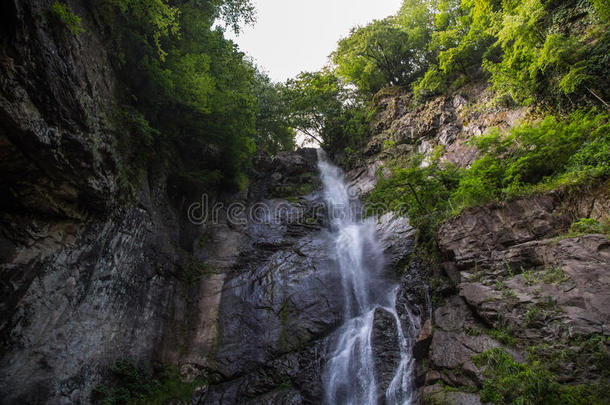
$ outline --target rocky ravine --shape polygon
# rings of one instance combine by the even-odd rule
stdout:
[[[217,221],[199,225],[188,220],[189,205],[202,198],[196,189],[190,196],[177,195],[166,177],[145,174],[129,184],[118,145],[120,136],[112,103],[117,81],[94,26],[83,18],[84,31],[77,38],[53,27],[45,18],[50,1],[10,0],[1,6],[0,120],[2,213],[0,223],[0,337],[0,396],[2,404],[89,403],[91,389],[105,379],[113,362],[128,357],[147,366],[155,361],[179,365],[185,378],[201,375],[211,383],[198,390],[194,403],[318,403],[321,395],[320,373],[325,360],[324,342],[341,321],[341,297],[336,294],[337,277],[326,241],[324,212],[316,208],[317,173],[315,151],[308,149],[257,160],[252,185],[246,193],[220,196],[215,202],[223,202]],[[389,269],[405,269],[397,301],[399,316],[413,311],[424,320],[416,347],[416,381],[424,401],[451,404],[481,402],[477,393],[485,377],[472,361],[472,355],[505,343],[498,333],[509,331],[519,344],[506,348],[518,359],[524,359],[528,347],[544,342],[550,357],[559,346],[572,352],[560,365],[559,377],[565,382],[600,379],[600,366],[576,339],[608,334],[610,244],[601,234],[561,238],[575,218],[602,218],[610,212],[608,186],[572,194],[556,193],[468,210],[441,227],[438,241],[447,261],[429,270],[411,254],[414,233],[407,220],[387,215],[379,219],[379,229],[389,260]],[[387,158],[398,158],[415,151],[429,153],[439,144],[445,147],[444,158],[464,167],[477,155],[466,143],[469,137],[496,125],[508,127],[529,113],[525,110],[483,111],[468,109],[470,101],[482,98],[482,89],[473,89],[451,98],[437,98],[410,111],[408,95],[394,94],[379,95],[380,110],[373,139],[367,148],[368,164],[350,174],[363,193],[375,186],[377,170]],[[375,365],[380,375],[388,376],[389,364],[396,361],[396,340],[383,331],[392,320],[380,310],[375,320],[375,353],[385,360]],[[277,215],[274,221],[256,209],[263,201]],[[433,296],[433,309],[427,301],[428,284]],[[79,2],[70,5],[84,16]],[[241,204],[231,212],[230,203]]]
[[[83,17],[84,32],[76,37],[52,25],[46,18],[50,1],[18,0],[3,3],[0,90],[1,187],[4,194],[0,225],[0,278],[1,298],[0,404],[47,404],[90,403],[92,387],[104,382],[114,361],[129,358],[145,366],[155,362],[179,365],[185,379],[202,376],[211,384],[201,387],[193,401],[197,403],[319,403],[321,394],[320,376],[326,354],[324,340],[341,322],[342,302],[324,229],[326,220],[324,211],[316,208],[318,179],[314,149],[258,158],[252,184],[246,193],[221,196],[208,204],[223,203],[216,219],[200,224],[188,221],[189,206],[202,198],[196,189],[188,196],[176,194],[169,179],[148,173],[128,182],[119,145],[120,135],[113,103],[117,80],[93,24]],[[378,224],[391,263],[404,263],[410,253],[413,231],[406,219],[385,215]],[[395,339],[382,333],[384,314],[379,313],[376,352],[397,352]],[[422,289],[400,295],[399,314],[424,302]],[[88,15],[77,1],[70,6],[82,16]],[[403,282],[414,284],[415,276]]]
[[[466,210],[441,226],[438,235],[439,248],[446,261],[428,269],[428,281],[433,301],[431,316],[423,325],[414,352],[419,361],[416,380],[426,404],[481,404],[479,393],[486,376],[473,362],[474,355],[495,347],[504,347],[516,360],[525,361],[530,350],[543,357],[559,381],[571,383],[607,383],[608,343],[610,316],[610,240],[604,235],[566,236],[572,223],[581,217],[607,221],[610,210],[610,185],[606,183],[596,188],[554,192]],[[365,151],[366,164],[351,171],[355,187],[365,194],[374,188],[379,170],[389,160],[399,160],[413,153],[431,154],[442,146],[441,159],[462,167],[468,166],[476,157],[477,151],[467,144],[469,137],[480,134],[490,127],[509,128],[531,113],[525,109],[480,109],[471,106],[487,97],[485,87],[473,87],[451,97],[440,97],[412,108],[409,94],[388,91],[377,96],[378,114],[372,128],[375,134]],[[607,353],[604,359],[598,358],[601,352]],[[597,347],[589,347],[587,342],[594,342]]]

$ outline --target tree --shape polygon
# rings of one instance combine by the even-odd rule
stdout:
[[[439,0],[434,18],[434,30],[430,37],[429,50],[435,57],[435,62],[422,78],[414,87],[415,94],[419,97],[434,94],[459,85],[468,80],[473,80],[480,76],[482,59],[487,55],[493,55],[491,46],[496,40],[493,33],[499,19],[498,1],[492,0]]]
[[[349,82],[356,85],[360,91],[369,94],[373,94],[385,86],[407,85],[425,72],[428,62],[428,55],[425,44],[427,35],[424,28],[419,26],[409,31],[403,29],[395,18],[387,18],[383,20],[377,20],[366,26],[353,29],[348,37],[340,41],[337,49],[331,56],[339,75]]]
[[[343,152],[346,147],[357,149],[361,148],[368,135],[368,114],[364,103],[353,90],[346,86],[329,67],[316,72],[303,72],[297,78],[288,80],[284,89],[288,107],[289,119],[292,127],[321,144],[324,148],[332,153]]]
[[[239,24],[252,22],[255,18],[251,0],[111,0],[94,3],[93,11],[118,51],[113,54],[124,85],[122,103],[123,116],[132,121],[124,126],[131,129],[128,162],[147,160],[143,163],[166,172],[173,181],[186,189],[192,189],[197,185],[209,189],[243,185],[251,154],[258,148],[269,148],[270,153],[291,146],[291,130],[277,120],[282,111],[275,111],[282,102],[275,97],[279,92],[247,59],[234,43],[225,38],[223,28],[213,27],[220,21],[238,31]],[[137,138],[145,136],[144,143]]]
[[[259,149],[274,154],[281,150],[292,150],[294,147],[294,142],[295,132],[289,120],[289,110],[288,101],[285,97],[286,93],[282,84],[278,84],[272,83],[268,76],[259,72],[255,76],[254,91],[257,101],[256,130],[256,136],[255,140]]]
[[[603,20],[603,8],[594,8],[587,4],[573,1],[559,2],[536,0],[530,0],[523,2],[518,2],[513,5],[504,4],[501,25],[497,32],[497,45],[503,50],[500,61],[485,61],[485,67],[491,74],[491,82],[497,93],[510,95],[517,102],[525,104],[536,102],[557,106],[568,105],[571,109],[575,104],[590,103],[602,103],[607,109],[608,87],[603,85],[610,74],[610,65],[608,57],[610,53],[610,35],[608,23]],[[573,15],[579,15],[578,19],[574,19]]]
[[[294,79],[289,79],[286,83],[284,92],[289,108],[289,117],[292,127],[321,144],[324,143],[324,134],[328,132],[331,124],[341,113],[345,96],[345,90],[336,76],[328,68],[315,72],[303,72]]]

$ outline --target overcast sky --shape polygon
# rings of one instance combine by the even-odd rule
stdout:
[[[302,71],[311,71],[318,70],[326,64],[328,55],[336,48],[337,41],[347,35],[351,27],[364,24],[373,20],[386,17],[397,12],[402,0],[254,0],[257,10],[257,23],[252,27],[245,27],[237,38],[231,33],[226,34],[238,43],[241,50],[253,58],[261,69],[265,70],[274,81],[282,81],[295,76]]]

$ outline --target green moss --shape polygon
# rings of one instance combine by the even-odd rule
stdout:
[[[66,3],[55,2],[50,6],[49,11],[51,15],[63,23],[72,33],[72,34],[77,35],[85,31],[82,25],[81,18],[71,11],[70,7]]]
[[[111,369],[111,381],[106,385],[100,385],[95,388],[92,394],[93,403],[99,405],[162,405],[177,401],[189,401],[197,387],[206,383],[201,378],[190,382],[183,381],[177,367],[164,365],[158,366],[151,373],[136,365],[129,358],[117,362]]]

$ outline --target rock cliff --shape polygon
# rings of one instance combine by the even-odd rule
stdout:
[[[118,80],[94,22],[83,17],[84,32],[76,36],[53,24],[47,13],[51,1],[9,0],[0,5],[0,121],[2,210],[0,216],[0,404],[53,404],[90,403],[92,388],[108,380],[110,367],[118,360],[129,358],[147,368],[157,362],[178,366],[183,379],[202,378],[192,403],[300,404],[321,402],[327,339],[341,323],[343,299],[326,229],[328,219],[320,200],[315,149],[257,157],[248,189],[235,194],[209,195],[203,189],[179,194],[165,175],[145,170],[134,176],[128,169],[129,155],[121,146],[121,125],[115,101]],[[400,287],[395,305],[402,320],[414,315],[422,320],[420,331],[405,331],[405,336],[416,334],[414,376],[419,393],[416,402],[448,404],[480,404],[479,391],[489,377],[473,358],[488,349],[502,347],[520,362],[533,353],[548,363],[561,382],[607,382],[610,294],[610,243],[604,234],[569,235],[570,224],[580,217],[604,219],[610,210],[608,183],[598,188],[553,192],[469,209],[441,225],[437,238],[443,261],[435,264],[413,253],[415,232],[407,219],[388,213],[378,218],[377,230]],[[473,109],[473,101],[486,98],[486,89],[474,86],[450,97],[440,97],[418,105],[400,91],[384,91],[377,96],[378,111],[363,165],[350,171],[353,186],[362,196],[372,190],[387,160],[398,160],[413,153],[432,154],[443,145],[442,159],[466,168],[478,154],[467,140],[493,126],[508,128],[533,113],[526,109]],[[395,335],[387,333],[396,320],[381,308],[375,315],[373,341],[379,385],[386,386],[400,354]],[[76,2],[72,6],[84,17],[88,13]]]
[[[600,387],[608,383],[608,346],[610,306],[608,287],[610,270],[609,241],[607,235],[570,233],[570,225],[581,217],[607,221],[610,201],[609,185],[560,190],[468,209],[441,225],[437,237],[441,261],[428,263],[426,284],[431,288],[430,320],[424,321],[414,348],[414,355],[419,361],[415,377],[425,403],[438,404],[481,404],[479,393],[490,374],[474,361],[477,355],[493,348],[502,348],[518,361],[525,362],[528,356],[544,363],[557,381],[572,384],[590,383]],[[449,97],[439,97],[422,104],[414,104],[409,93],[389,90],[376,95],[377,115],[372,127],[374,135],[364,151],[364,162],[350,172],[355,187],[364,195],[374,189],[379,176],[389,176],[388,167],[397,164],[417,152],[426,155],[440,154],[440,160],[467,168],[477,156],[477,150],[467,142],[492,127],[507,129],[532,115],[533,111],[522,108],[481,108],[489,94],[484,86],[471,86]]]
[[[321,372],[325,359],[325,340],[342,322],[342,298],[325,229],[327,216],[320,203],[316,150],[308,149],[256,159],[249,189],[232,195],[178,194],[167,176],[144,170],[134,177],[127,164],[129,157],[121,143],[121,120],[114,102],[119,81],[98,34],[98,26],[83,17],[83,32],[76,36],[49,20],[49,1],[16,0],[3,3],[0,97],[0,137],[2,144],[2,211],[0,225],[1,277],[0,403],[5,404],[51,404],[90,403],[92,389],[108,380],[113,363],[126,358],[147,368],[157,362],[179,366],[182,378],[205,380],[192,400],[196,403],[319,403],[322,393]],[[385,215],[378,223],[384,246],[393,263],[404,262],[411,251],[412,230],[406,219]],[[397,351],[397,342],[379,335],[377,351]],[[74,10],[86,17],[87,12],[74,2]]]

